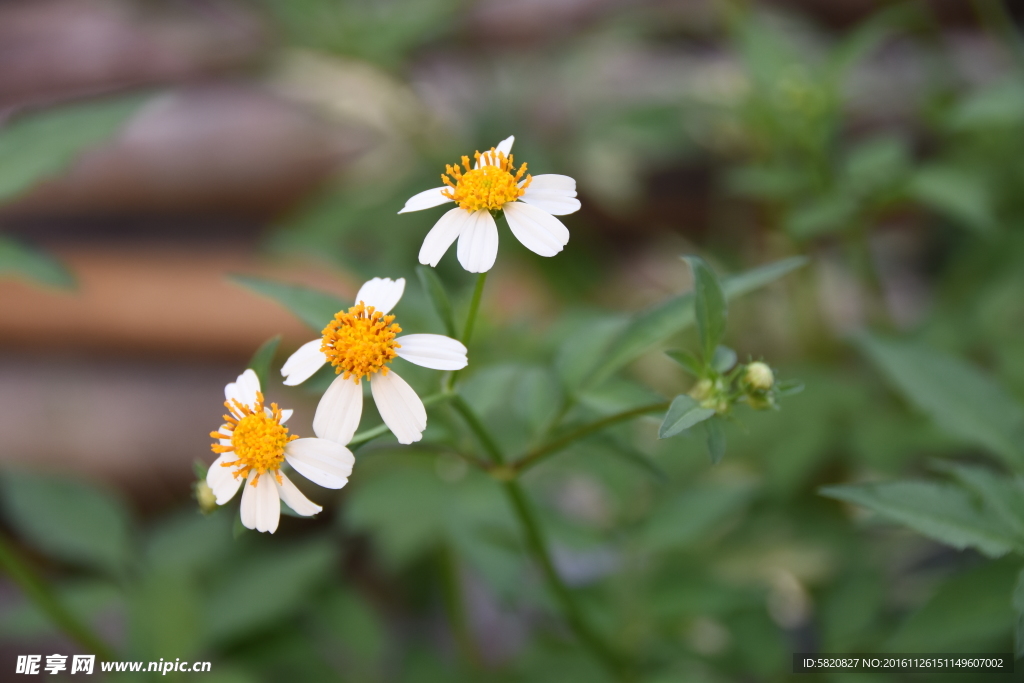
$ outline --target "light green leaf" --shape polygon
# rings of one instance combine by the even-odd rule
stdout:
[[[587,386],[597,386],[618,370],[655,346],[689,327],[694,321],[693,292],[672,298],[636,315],[625,325],[625,329],[609,344],[609,351],[590,374]],[[808,259],[802,257],[790,257],[723,280],[721,288],[727,300],[752,292],[806,264]]]
[[[139,96],[115,98],[57,107],[16,119],[9,125],[0,130],[0,203],[14,198],[40,180],[58,173],[83,151],[112,136],[146,98]]]
[[[966,97],[951,111],[947,121],[948,125],[955,130],[974,129],[985,129],[997,126],[1017,126],[1024,117],[1024,86],[1017,76],[1013,77]]]
[[[995,212],[992,198],[984,178],[975,172],[951,166],[932,165],[920,168],[910,181],[908,189],[911,195],[926,206],[964,226],[982,233],[993,233],[996,228]]]
[[[726,301],[717,277],[713,271],[704,260],[696,256],[689,255],[681,257],[689,265],[693,278],[696,321],[702,345],[703,357],[708,363],[713,356],[715,349],[724,334],[727,315]]]
[[[961,550],[969,546],[991,557],[998,557],[1012,551],[1024,551],[1022,540],[997,517],[985,515],[963,489],[951,484],[919,481],[896,481],[878,484],[834,486],[821,488],[820,494],[865,507],[890,520],[903,524],[928,537]]]
[[[716,413],[711,408],[702,408],[698,402],[688,395],[679,395],[672,402],[659,429],[659,438],[662,439],[674,436],[707,419]]]
[[[251,276],[235,275],[229,278],[237,284],[276,301],[289,310],[311,328],[319,332],[330,322],[338,311],[347,310],[352,305],[331,294],[302,286],[288,284]]]
[[[422,265],[415,268],[423,288],[427,294],[432,306],[444,325],[446,335],[452,338],[457,338],[452,308],[443,285],[434,268]]]
[[[931,417],[940,428],[969,442],[983,446],[1002,456],[1012,465],[1019,468],[1024,462],[1024,454],[1021,449],[1021,431],[1024,426],[1024,411],[1014,398],[983,373],[957,358],[943,354],[919,343],[885,340],[866,333],[857,336],[856,343],[906,398]]]
[[[54,558],[121,575],[131,555],[129,514],[121,502],[108,492],[78,480],[17,472],[6,472],[0,479],[0,494],[6,519],[25,541]]]
[[[703,423],[708,451],[712,464],[717,465],[724,456],[727,445],[722,423],[722,419],[718,417],[713,417]]]
[[[715,349],[711,364],[714,370],[719,373],[726,373],[734,367],[737,361],[737,353],[732,349],[725,346],[719,346]]]
[[[16,241],[5,237],[0,237],[0,277],[8,274],[22,277],[31,281],[44,284],[63,289],[75,289],[76,281],[72,273],[58,261],[43,251],[27,246]]]
[[[276,335],[263,343],[257,350],[252,357],[247,367],[255,372],[259,380],[260,386],[265,392],[269,384],[270,366],[281,340],[281,335]]]
[[[704,376],[704,371],[703,364],[692,354],[684,350],[670,350],[665,352],[668,357],[675,361],[693,376],[699,378]]]

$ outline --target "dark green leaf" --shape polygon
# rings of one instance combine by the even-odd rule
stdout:
[[[737,361],[737,354],[733,349],[723,346],[719,346],[715,349],[711,364],[714,370],[720,374],[724,374],[733,368]]]
[[[13,123],[0,130],[0,204],[28,189],[39,180],[55,175],[65,168],[80,153],[112,136],[145,99],[139,95],[63,106],[15,119]]]
[[[616,371],[660,343],[689,327],[694,321],[693,293],[688,293],[670,299],[633,316],[625,328],[609,345],[609,351],[589,375],[588,386],[596,386],[608,378]],[[721,285],[726,298],[730,300],[756,290],[806,264],[808,259],[802,257],[791,257],[725,279]]]
[[[44,252],[27,246],[16,241],[5,237],[0,237],[0,276],[9,275],[19,276],[31,281],[65,289],[73,289],[77,285],[73,274],[58,261]]]
[[[457,337],[452,308],[443,285],[434,268],[421,265],[416,268],[417,274],[435,312],[441,320],[445,330],[445,334],[453,338]]]
[[[724,333],[727,314],[727,305],[721,286],[716,275],[704,260],[696,256],[689,255],[681,257],[690,267],[694,283],[694,295],[696,322],[702,345],[703,358],[709,363],[715,350]]]
[[[293,285],[251,276],[235,275],[229,278],[234,282],[257,293],[275,300],[289,310],[310,327],[319,332],[330,322],[338,311],[348,310],[350,304],[331,294],[298,285]]]
[[[1020,467],[1024,460],[1020,444],[1021,429],[1024,424],[1024,411],[1014,398],[983,373],[957,358],[943,354],[919,343],[885,340],[866,333],[857,337],[858,345],[906,398],[931,417],[940,428],[969,442],[983,446],[1002,456],[1015,467]]]
[[[920,481],[897,481],[878,484],[834,486],[819,489],[823,495],[863,506],[890,520],[901,523],[930,538],[959,549],[972,547],[991,557],[998,557],[1007,553],[1024,549],[1021,539],[997,517],[985,514],[964,490],[951,484]]]
[[[115,575],[122,573],[131,555],[129,514],[120,501],[106,491],[77,480],[17,472],[6,472],[0,480],[3,507],[8,521],[24,540],[54,558],[103,570]]]
[[[724,456],[726,449],[726,440],[722,423],[722,419],[716,416],[704,422],[703,427],[705,431],[707,447],[712,464],[718,464]]]
[[[663,439],[677,435],[714,415],[715,411],[709,408],[702,408],[697,401],[687,395],[680,395],[673,400],[659,429],[659,438]]]
[[[247,367],[255,372],[259,380],[260,386],[265,391],[269,385],[270,369],[271,363],[277,350],[281,340],[281,335],[276,335],[263,343],[254,354]]]

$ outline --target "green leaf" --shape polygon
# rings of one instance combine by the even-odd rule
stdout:
[[[452,338],[457,338],[452,308],[443,285],[434,268],[422,265],[417,267],[416,271],[422,286],[428,296],[434,310],[441,320],[447,335]]]
[[[722,424],[722,419],[717,416],[705,421],[703,425],[705,431],[707,447],[712,464],[717,465],[724,456],[726,449],[726,440]]]
[[[951,474],[967,489],[974,493],[979,499],[986,514],[990,514],[998,518],[1019,537],[1024,539],[1024,483],[1021,479],[1007,476],[982,467],[939,461],[934,464],[935,469]]]
[[[146,99],[142,96],[114,98],[58,107],[15,119],[13,123],[0,130],[0,203],[10,200],[28,189],[39,180],[57,174],[73,161],[80,153],[112,136]]]
[[[202,613],[199,595],[189,576],[175,573],[164,573],[159,567],[140,576],[140,581],[131,587],[129,609],[130,618],[128,630],[132,656],[153,660],[167,653],[172,653],[176,656],[191,658],[201,647],[201,626]]]
[[[675,361],[691,374],[695,377],[700,378],[704,376],[704,366],[694,355],[684,350],[670,350],[665,352],[668,357]]]
[[[939,352],[919,343],[885,340],[863,332],[856,339],[857,344],[907,399],[932,418],[940,428],[969,442],[983,446],[1000,455],[1016,468],[1024,464],[1024,457],[1020,445],[1021,430],[1024,425],[1024,411],[1014,398],[983,373],[959,359]]]
[[[1024,615],[1024,568],[1018,574],[1013,593],[1011,603],[1014,609],[1019,613]]]
[[[707,419],[716,413],[713,409],[701,407],[698,402],[688,395],[679,395],[672,402],[659,429],[659,438],[662,439],[674,436]]]
[[[117,576],[122,574],[131,554],[129,514],[120,501],[106,491],[78,480],[18,472],[6,472],[0,479],[0,492],[6,519],[25,541],[54,558],[101,570]]]
[[[692,292],[672,298],[636,315],[625,325],[625,329],[609,345],[610,350],[589,375],[587,386],[596,386],[608,378],[616,371],[660,343],[689,327],[695,321]],[[727,300],[752,292],[808,263],[806,257],[791,257],[724,279],[722,289]]]
[[[75,277],[67,268],[54,258],[42,251],[25,245],[6,237],[0,237],[0,276],[9,274],[22,277],[31,281],[64,289],[74,289],[76,285]]]
[[[878,484],[832,486],[818,490],[823,495],[863,506],[890,520],[903,524],[928,537],[961,550],[969,546],[991,557],[998,557],[1012,551],[1024,550],[1022,540],[995,515],[986,515],[963,489],[951,484],[920,481],[897,481]]]
[[[702,345],[703,357],[706,361],[710,361],[719,342],[724,334],[727,315],[726,301],[717,277],[713,271],[704,260],[696,256],[689,255],[681,257],[690,267],[694,282],[694,289],[696,321]]]
[[[352,305],[331,294],[302,286],[282,283],[257,277],[241,275],[234,275],[229,278],[237,284],[276,301],[289,310],[311,328],[319,332],[330,322],[338,311],[347,310]]]
[[[785,230],[796,239],[805,239],[832,232],[839,232],[851,226],[858,207],[854,198],[843,194],[829,194],[806,202],[793,209],[788,215],[785,222]]]
[[[646,525],[639,532],[641,541],[657,550],[685,547],[707,537],[708,533],[725,519],[737,512],[749,502],[753,489],[749,484],[716,484],[708,484],[678,493],[660,503],[654,510]]]
[[[711,365],[716,372],[723,374],[727,372],[733,368],[737,361],[737,353],[732,349],[725,346],[717,346],[711,361]]]
[[[995,212],[988,185],[983,176],[974,171],[950,166],[931,165],[919,169],[910,182],[908,190],[913,197],[928,207],[962,225],[981,233],[993,233],[996,229]]]
[[[260,387],[264,389],[269,386],[270,366],[281,340],[281,335],[276,335],[263,343],[257,350],[252,357],[247,367],[255,372],[259,380]]]

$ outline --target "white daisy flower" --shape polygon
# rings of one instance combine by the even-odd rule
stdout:
[[[220,430],[210,435],[219,442],[212,445],[212,450],[220,455],[209,468],[206,480],[219,506],[233,499],[244,479],[248,484],[243,491],[241,503],[241,521],[247,528],[273,533],[278,528],[281,499],[299,516],[311,516],[323,509],[307,499],[280,469],[285,461],[298,473],[325,488],[340,489],[347,483],[354,464],[353,454],[342,444],[320,438],[300,438],[283,425],[294,411],[280,409],[275,402],[266,408],[257,375],[249,368],[234,382],[225,386],[226,406],[229,412]]]
[[[414,334],[397,337],[402,330],[394,321],[395,315],[388,315],[404,293],[405,279],[374,278],[363,285],[357,294],[354,307],[338,312],[322,333],[322,337],[304,344],[286,362],[281,370],[286,385],[297,385],[309,378],[325,363],[332,363],[338,375],[322,397],[314,417],[313,428],[318,437],[345,444],[350,441],[360,421],[363,397],[360,381],[364,377],[369,380],[372,395],[383,421],[403,445],[420,441],[427,422],[425,407],[416,392],[387,366],[396,356],[421,366],[439,370],[459,370],[467,365],[467,349],[462,343],[446,336],[433,334]]]
[[[494,213],[502,210],[515,237],[530,250],[542,256],[555,256],[569,241],[569,230],[554,216],[570,214],[580,209],[574,179],[565,175],[549,174],[534,176],[526,174],[526,163],[515,169],[510,151],[514,140],[513,135],[485,153],[475,152],[475,165],[471,170],[469,157],[463,155],[461,164],[448,165],[442,177],[444,185],[412,196],[399,213],[417,211],[455,202],[458,206],[444,214],[427,235],[419,253],[419,263],[434,266],[458,237],[457,259],[467,271],[481,273],[490,270],[496,259],[499,238]]]

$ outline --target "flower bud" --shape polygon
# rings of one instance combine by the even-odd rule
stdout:
[[[217,508],[216,498],[212,490],[205,480],[198,480],[193,484],[195,498],[197,501],[200,509],[204,514],[208,514]]]
[[[763,362],[757,361],[747,365],[744,375],[744,382],[752,389],[756,391],[766,391],[772,388],[774,381],[774,376],[770,367]]]

